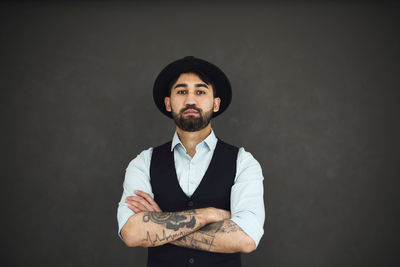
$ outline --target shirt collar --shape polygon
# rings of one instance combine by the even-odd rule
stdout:
[[[200,144],[204,142],[208,147],[210,150],[214,150],[216,146],[218,140],[212,128],[211,131],[211,132]],[[183,148],[184,148],[183,144],[182,144],[176,131],[175,131],[172,142],[171,147],[171,151],[173,151],[176,145],[180,144]]]

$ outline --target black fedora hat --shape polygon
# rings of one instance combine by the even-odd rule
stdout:
[[[160,72],[155,81],[153,89],[153,98],[156,105],[162,113],[171,118],[172,118],[172,114],[165,109],[164,98],[169,95],[169,91],[172,80],[182,73],[186,73],[195,70],[200,71],[208,76],[212,81],[215,87],[216,94],[215,97],[221,98],[220,111],[212,113],[214,118],[224,112],[230,104],[232,97],[232,91],[230,83],[223,71],[213,64],[204,60],[192,56],[188,56],[175,61],[169,64]]]

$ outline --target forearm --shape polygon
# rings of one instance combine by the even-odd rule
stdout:
[[[213,252],[228,253],[242,252],[249,253],[255,250],[255,243],[246,233],[242,231],[240,227],[231,220],[224,220],[207,225],[196,231],[170,243],[172,244],[184,247]]]
[[[159,246],[185,236],[201,228],[210,223],[218,221],[218,219],[213,208],[205,208],[203,209],[190,210],[177,212],[143,212],[137,213],[129,218],[127,222],[124,226],[121,231],[122,236],[125,242],[129,246],[142,246],[144,247]]]

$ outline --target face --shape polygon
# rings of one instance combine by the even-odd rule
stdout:
[[[179,76],[176,82],[172,85],[170,97],[165,97],[165,102],[166,110],[172,113],[173,118],[177,126],[184,131],[193,132],[198,131],[206,127],[210,123],[213,112],[218,112],[220,105],[220,98],[214,98],[212,85],[209,85],[202,81],[196,74],[190,73],[184,73]]]

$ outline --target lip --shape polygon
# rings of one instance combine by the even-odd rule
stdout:
[[[193,109],[190,109],[184,112],[185,115],[189,115],[198,114],[198,111],[197,111]]]

